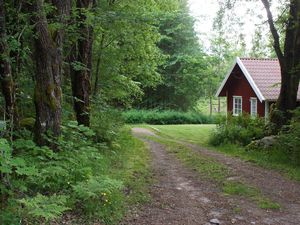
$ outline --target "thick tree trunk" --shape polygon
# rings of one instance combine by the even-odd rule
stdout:
[[[61,104],[61,98],[62,94],[61,85],[62,63],[62,45],[63,35],[62,30],[58,30],[52,34],[50,34],[47,20],[44,9],[43,0],[36,0],[34,13],[35,12],[34,22],[36,23],[35,28],[37,36],[35,40],[35,50],[36,72],[35,80],[36,80],[34,101],[35,101],[36,114],[35,131],[35,140],[40,145],[47,144],[43,136],[49,134],[56,136],[60,135],[61,115],[62,111]],[[62,1],[53,1],[57,7],[58,15],[61,15],[63,11],[63,5]]]
[[[274,40],[274,48],[278,57],[280,63],[281,69],[281,85],[280,94],[276,104],[276,109],[271,113],[270,118],[271,122],[277,125],[277,130],[283,126],[281,125],[287,124],[290,119],[292,115],[290,111],[296,108],[297,96],[298,89],[299,85],[300,75],[300,10],[300,0],[290,0],[290,7],[289,16],[287,20],[286,27],[285,42],[283,51],[281,50],[280,45],[279,35],[275,27],[271,11],[270,10],[270,4],[268,0],[261,0],[265,7],[267,12],[268,20],[270,27]]]
[[[77,56],[76,63],[79,63],[85,67],[81,69],[73,71],[72,82],[72,88],[74,100],[74,108],[76,116],[78,123],[86,126],[90,126],[90,106],[91,84],[92,58],[93,33],[93,29],[90,25],[86,24],[86,15],[84,14],[84,10],[88,10],[92,8],[94,4],[94,0],[77,0],[77,7],[79,10],[79,21],[78,21],[80,25],[79,29],[80,37],[77,42]]]
[[[282,78],[281,86],[281,90],[277,105],[279,110],[284,110],[284,109],[288,111],[296,108],[297,95],[299,83],[300,75],[300,13],[300,0],[293,0],[290,4],[290,16],[287,25],[285,42],[284,49],[284,56],[281,60],[280,58]]]
[[[5,103],[5,108],[6,118],[11,121],[11,125],[17,124],[18,118],[16,103],[15,90],[15,84],[12,75],[12,71],[10,62],[9,57],[9,50],[7,44],[6,30],[5,21],[5,14],[4,1],[0,0],[0,80],[2,93],[4,97]]]

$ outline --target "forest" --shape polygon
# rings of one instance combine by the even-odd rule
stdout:
[[[236,56],[263,57],[277,57],[280,62],[282,75],[281,92],[267,128],[259,122],[253,126],[260,126],[270,134],[278,134],[289,125],[297,137],[299,130],[299,112],[295,111],[299,81],[300,41],[299,21],[300,1],[288,1],[280,8],[281,16],[274,18],[268,0],[260,0],[266,10],[269,31],[264,38],[259,26],[253,35],[251,48],[246,48],[244,35],[233,29],[228,36],[227,29],[239,19],[229,11],[235,6],[232,0],[218,0],[219,9],[213,21],[213,34],[210,38],[211,47],[207,49],[199,39],[195,30],[195,20],[190,13],[188,0],[0,0],[0,85],[1,89],[0,104],[0,224],[61,224],[65,221],[73,221],[69,224],[88,224],[92,221],[107,224],[116,224],[121,221],[130,206],[150,200],[145,190],[151,179],[149,167],[150,155],[142,142],[132,137],[128,123],[176,124],[183,123],[196,124],[217,123],[222,116],[222,102],[213,96]],[[291,156],[297,160],[299,142],[293,140]],[[219,133],[212,142],[222,144],[227,137],[220,138],[223,134]],[[287,142],[293,137],[284,133]],[[202,112],[203,103],[208,109]],[[218,115],[212,115],[215,107]],[[263,134],[256,136],[262,138]]]

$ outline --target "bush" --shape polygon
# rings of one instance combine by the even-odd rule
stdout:
[[[96,141],[99,142],[105,142],[109,144],[110,144],[117,138],[118,132],[120,129],[124,124],[121,113],[119,111],[108,108],[97,106],[96,109],[97,110],[93,115],[91,119],[91,126],[94,131],[95,131],[96,136]]]
[[[211,145],[217,146],[223,144],[236,144],[244,146],[248,145],[252,141],[264,137],[264,128],[265,124],[263,118],[253,118],[247,114],[245,114],[236,117],[232,116],[228,116],[227,119],[223,118],[218,124],[217,129],[213,133],[209,141]]]
[[[279,148],[281,150],[286,151],[292,162],[297,165],[300,165],[300,107],[297,108],[297,109],[293,111],[293,117],[291,121],[290,125],[283,127],[281,132],[279,134],[277,143],[275,147]]]
[[[128,158],[123,157],[126,153],[137,149],[129,141],[124,144],[120,137],[126,137],[125,140],[132,140],[129,131],[118,133],[113,140],[121,145],[116,144],[111,146],[97,141],[97,133],[89,128],[82,126],[78,126],[76,122],[70,121],[62,127],[62,134],[58,139],[50,140],[55,142],[56,147],[55,151],[45,146],[39,147],[30,139],[16,139],[11,145],[6,139],[0,138],[0,197],[5,200],[0,202],[1,211],[0,216],[1,225],[20,224],[20,220],[27,224],[34,224],[49,223],[54,220],[59,221],[62,215],[69,211],[78,212],[81,217],[87,217],[92,220],[100,220],[106,224],[114,224],[118,222],[123,214],[125,206],[124,188],[122,184],[124,178],[123,173],[128,173],[123,166]],[[116,171],[120,173],[120,177],[115,177]],[[131,165],[137,162],[128,160]],[[93,222],[85,222],[81,224],[90,224]]]
[[[210,124],[214,123],[214,117],[210,117],[197,112],[186,112],[174,111],[168,110],[170,111],[148,110],[132,110],[124,112],[123,111],[123,116],[126,123],[133,124],[143,123],[152,124],[157,124],[161,125],[166,124]]]

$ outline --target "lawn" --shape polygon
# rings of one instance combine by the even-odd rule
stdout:
[[[149,127],[153,129],[157,132],[162,136],[166,137],[170,137],[170,138],[183,141],[187,141],[191,143],[200,145],[205,146],[207,147],[210,134],[212,133],[216,126],[217,125],[209,124],[201,125],[146,125],[146,127]]]

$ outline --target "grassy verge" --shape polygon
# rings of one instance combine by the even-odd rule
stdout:
[[[266,209],[279,209],[281,205],[264,196],[258,189],[248,185],[240,181],[229,181],[226,179],[230,176],[230,172],[228,167],[224,165],[219,163],[212,158],[198,154],[187,147],[173,140],[164,138],[150,137],[146,137],[163,144],[167,147],[167,151],[174,154],[184,164],[190,168],[198,172],[201,176],[218,184],[226,195],[236,195],[248,198],[257,204],[259,208]]]
[[[129,132],[125,132],[119,139],[119,143],[121,147],[120,151],[117,152],[118,156],[114,154],[110,156],[112,163],[114,166],[111,172],[114,177],[123,181],[126,188],[126,207],[136,205],[142,204],[150,200],[149,190],[148,189],[152,181],[151,176],[151,171],[149,167],[150,156],[147,148],[143,142],[133,137]]]
[[[216,126],[214,125],[149,125],[142,125],[146,128],[152,128],[157,132],[163,137],[168,137],[177,140],[187,141],[194,144],[206,147],[209,149],[221,152],[227,155],[241,158],[241,159],[255,163],[265,168],[274,169],[281,172],[285,175],[291,179],[295,180],[300,181],[300,167],[291,164],[290,160],[284,152],[277,150],[271,152],[265,151],[245,151],[245,148],[232,144],[228,144],[216,147],[209,146],[208,141],[211,134]]]
[[[118,145],[114,147],[119,150],[107,154],[111,166],[110,170],[110,174],[114,179],[121,180],[123,183],[125,188],[122,191],[123,198],[121,202],[119,202],[120,206],[117,211],[111,212],[110,219],[112,220],[106,222],[111,223],[117,223],[126,213],[129,208],[136,207],[149,201],[150,197],[148,189],[151,182],[151,173],[149,165],[150,157],[149,152],[147,148],[142,141],[132,137],[127,128],[117,141]],[[115,217],[115,219],[111,218]]]
[[[20,138],[15,140],[12,147],[6,139],[0,138],[0,145],[1,155],[6,157],[0,157],[1,171],[12,185],[0,184],[2,201],[0,201],[0,217],[1,225],[21,224],[49,224],[55,221],[61,225],[65,220],[73,224],[90,224],[94,223],[107,224],[118,224],[126,214],[127,208],[143,203],[149,199],[147,188],[150,181],[149,157],[148,150],[142,142],[133,138],[127,127],[116,134],[117,138],[108,143],[100,143],[95,141],[96,137],[94,132],[90,128],[79,126],[75,122],[71,121],[62,127],[62,135],[56,142],[58,151],[54,151],[45,146],[37,146],[30,138],[26,139]]]

